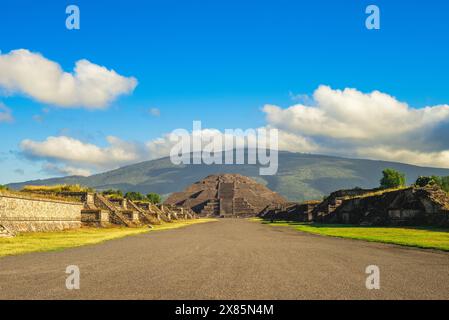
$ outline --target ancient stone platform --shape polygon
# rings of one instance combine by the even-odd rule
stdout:
[[[173,193],[165,202],[165,204],[179,206],[190,209],[202,216],[243,217],[257,215],[267,207],[274,204],[282,204],[288,201],[278,194],[252,179],[238,174],[222,174],[220,175],[211,175],[202,180],[195,183],[181,192]]]

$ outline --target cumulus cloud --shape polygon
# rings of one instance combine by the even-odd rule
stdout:
[[[51,136],[43,141],[34,141],[29,139],[23,140],[20,144],[20,148],[25,156],[29,158],[50,160],[51,161],[59,161],[78,164],[76,165],[91,165],[100,168],[113,168],[118,166],[135,162],[141,158],[142,152],[137,144],[125,141],[113,136],[109,136],[106,138],[109,145],[105,147],[100,147],[94,144],[88,143],[66,136]]]
[[[169,156],[172,149],[179,141],[177,136],[172,132],[143,143],[126,141],[113,136],[106,137],[107,145],[102,147],[94,144],[85,142],[65,135],[57,136],[51,136],[42,141],[26,139],[20,143],[21,154],[30,159],[44,162],[43,170],[51,174],[66,175],[87,175],[96,172],[114,169],[126,165],[148,160]],[[242,147],[249,145],[256,146],[256,130],[224,132],[214,129],[201,129],[192,131],[184,130],[191,140],[194,134],[200,136],[202,146],[210,146],[213,141],[220,141],[219,147],[214,151],[220,151],[231,145]],[[305,139],[301,140],[295,136],[287,133],[281,133],[281,146],[288,149],[293,147],[297,150],[299,149],[305,152],[315,150],[315,146]]]
[[[267,105],[263,109],[266,114],[268,123],[291,132],[298,132],[305,135],[330,137],[340,139],[372,140],[389,139],[397,135],[407,134],[433,127],[441,122],[449,120],[449,105],[444,105],[415,109],[389,95],[376,91],[366,94],[354,89],[334,90],[326,86],[320,86],[314,93],[315,106],[308,106],[300,104],[284,109],[277,106]]]
[[[10,122],[14,121],[14,119],[12,115],[12,111],[2,103],[0,101],[0,123],[3,122]]]
[[[274,105],[265,105],[263,109],[268,125],[278,128],[284,132],[296,136],[301,140],[305,140],[316,147],[315,151],[349,156],[368,157],[378,159],[399,161],[421,165],[440,166],[449,167],[449,151],[438,149],[441,144],[436,143],[432,134],[436,129],[449,124],[449,105],[428,106],[423,108],[413,108],[389,95],[378,91],[363,93],[355,89],[335,90],[327,86],[320,86],[314,93],[311,101],[308,105],[304,104],[297,104],[284,109]]]
[[[449,150],[436,151],[432,152],[427,152],[418,150],[414,150],[403,148],[394,148],[387,146],[378,146],[380,147],[364,148],[357,149],[357,152],[360,156],[375,159],[379,159],[392,161],[399,162],[412,163],[423,166],[440,167],[449,168]]]
[[[445,138],[438,133],[445,132],[444,128],[449,128],[449,105],[430,106],[423,108],[413,108],[391,96],[380,92],[363,93],[355,89],[334,90],[329,87],[320,86],[310,99],[302,98],[303,104],[297,104],[284,109],[278,106],[266,105],[263,109],[266,115],[267,123],[263,128],[276,128],[280,131],[278,149],[295,152],[317,153],[395,161],[427,166],[449,167],[449,148],[447,144],[436,143]],[[102,171],[137,162],[168,156],[176,143],[172,132],[145,142],[135,142],[125,141],[113,136],[107,137],[107,144],[103,146],[87,143],[65,135],[50,137],[42,141],[23,140],[20,146],[23,154],[30,158],[46,161],[56,165],[60,173],[73,173],[77,170]],[[243,146],[248,142],[255,144],[255,131],[230,132],[200,128],[192,131],[183,130],[190,138],[194,134],[200,134],[202,138],[201,144],[203,148],[217,138],[228,145]]]
[[[83,107],[93,109],[104,108],[119,96],[131,93],[135,88],[138,82],[135,78],[122,76],[113,71],[84,59],[77,61],[72,73],[63,71],[59,64],[44,57],[40,54],[31,52],[25,49],[19,49],[6,54],[0,54],[0,87],[10,94],[19,93],[27,95],[40,102],[62,107]]]

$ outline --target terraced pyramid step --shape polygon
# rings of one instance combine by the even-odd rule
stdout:
[[[233,217],[241,215],[251,215],[255,216],[261,212],[269,205],[287,203],[286,199],[261,184],[250,178],[237,174],[222,174],[218,175],[211,175],[200,181],[190,186],[183,191],[171,194],[164,203],[179,206],[190,209],[199,214],[208,216],[212,215],[228,217]]]

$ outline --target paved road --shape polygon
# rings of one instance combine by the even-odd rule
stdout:
[[[9,299],[166,299],[376,299],[405,299],[426,298],[449,299],[449,254],[359,241],[330,238],[301,233],[288,228],[267,226],[244,220],[219,220],[221,221],[118,239],[97,245],[70,249],[60,252],[38,253],[0,259],[0,299]],[[67,265],[78,265],[81,271],[81,290],[67,290],[65,286],[65,270]],[[367,290],[365,286],[365,268],[369,265],[378,265],[381,273],[381,290]]]

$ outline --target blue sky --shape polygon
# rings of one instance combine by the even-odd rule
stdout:
[[[42,162],[61,163],[61,159],[25,156],[20,146],[23,140],[43,141],[49,137],[65,136],[103,148],[109,145],[105,138],[112,135],[129,142],[139,143],[157,138],[176,128],[191,128],[193,120],[201,120],[204,126],[222,130],[226,128],[253,128],[265,125],[267,114],[260,110],[267,104],[288,108],[294,104],[291,94],[313,94],[321,84],[336,89],[354,88],[365,94],[376,90],[392,96],[414,108],[449,104],[449,35],[449,2],[436,0],[418,1],[240,1],[134,1],[5,1],[0,5],[0,49],[4,55],[16,49],[27,49],[61,65],[65,72],[72,72],[76,62],[83,59],[115,71],[122,76],[136,78],[139,84],[130,94],[118,96],[103,111],[84,108],[62,108],[54,104],[41,102],[31,96],[18,92],[3,92],[0,101],[10,110],[14,121],[0,123],[1,142],[0,147],[1,183],[53,176],[54,172],[42,169]],[[374,3],[381,9],[381,30],[365,29],[365,7]],[[65,29],[65,9],[68,4],[77,4],[81,12],[81,30]],[[152,115],[147,111],[153,107],[161,111],[159,116]],[[379,153],[367,153],[365,157],[382,158]],[[335,153],[328,145],[319,152]],[[314,144],[332,137],[322,136],[315,139]],[[445,131],[444,120],[435,129]],[[411,159],[411,163],[433,165]],[[96,166],[93,172],[102,171]],[[352,156],[365,154],[347,153]]]

